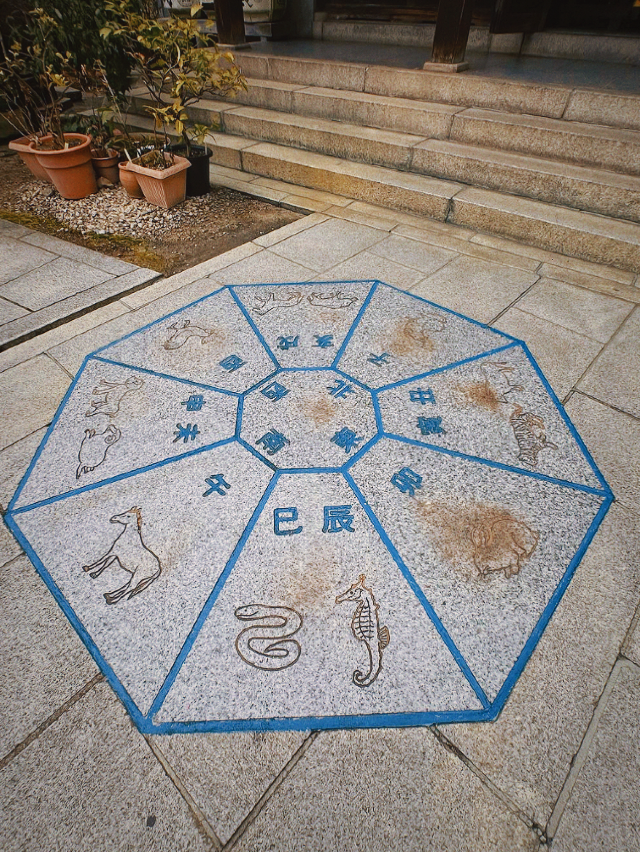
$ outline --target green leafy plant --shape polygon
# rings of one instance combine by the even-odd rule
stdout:
[[[207,95],[228,95],[246,88],[246,83],[231,53],[220,51],[211,37],[201,33],[193,17],[199,6],[192,7],[192,18],[173,17],[160,20],[154,18],[151,0],[143,0],[142,12],[138,0],[106,0],[105,7],[108,23],[100,30],[105,39],[117,38],[134,64],[140,81],[146,88],[153,102],[146,110],[154,119],[156,129],[162,132],[162,146],[168,145],[170,130],[179,136],[189,157],[193,141],[204,140],[209,129],[190,120],[188,107]]]

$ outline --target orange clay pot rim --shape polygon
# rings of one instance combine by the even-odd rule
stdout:
[[[89,136],[85,134],[75,133],[64,133],[64,138],[69,140],[74,139],[84,140],[79,144],[72,148],[54,149],[42,149],[37,147],[35,141],[31,142],[29,147],[31,151],[40,156],[58,155],[66,153],[70,151],[77,152],[86,147],[90,147],[91,140]],[[38,138],[39,143],[52,139],[52,134],[44,136]]]
[[[191,163],[185,158],[174,155],[175,164],[165,169],[155,169],[137,164],[133,162],[129,162],[127,167],[130,171],[159,180],[164,180],[190,167]]]

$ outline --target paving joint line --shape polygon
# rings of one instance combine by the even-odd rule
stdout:
[[[547,844],[547,837],[545,829],[532,819],[478,767],[436,726],[431,726],[430,729],[437,741],[449,752],[460,760],[470,771],[474,773],[481,783],[506,806],[508,810],[536,834],[540,843]]]
[[[43,355],[48,358],[68,375],[71,380],[74,380],[74,375],[55,358],[49,351],[46,350],[42,353],[38,353]]]
[[[579,746],[571,760],[569,770],[546,826],[547,835],[552,843],[572,793],[574,787],[585,763],[592,744],[595,737],[600,719],[604,712],[622,666],[634,665],[618,655],[610,671],[603,689],[596,703],[592,716]]]
[[[291,773],[319,735],[320,731],[312,731],[269,785],[249,812],[242,821],[222,848],[221,852],[229,852],[243,835],[263,809],[281,785]]]
[[[221,850],[223,844],[210,823],[205,814],[191,795],[183,782],[175,771],[166,757],[159,747],[148,734],[143,736],[151,751],[160,764],[163,770],[176,789],[185,801],[193,816],[198,828],[212,843],[216,850]]]
[[[517,306],[518,301],[528,294],[541,280],[541,276],[536,272],[532,274],[538,275],[537,279],[519,295],[507,306],[496,315],[487,325],[492,326],[496,322],[510,309]]]
[[[0,760],[0,771],[8,765],[25,749],[72,707],[94,688],[97,684],[106,681],[104,676],[100,671],[79,690],[71,697],[66,701],[43,722]]]
[[[577,385],[573,387],[576,393],[587,398],[628,417],[636,421],[640,421],[640,416],[634,414],[609,403],[579,389]],[[581,380],[584,374],[578,379]]]

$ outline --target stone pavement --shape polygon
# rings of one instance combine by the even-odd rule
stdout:
[[[7,850],[215,849],[258,850],[390,849],[479,850],[631,850],[640,849],[637,782],[640,757],[637,704],[640,693],[640,628],[636,629],[640,587],[640,494],[639,286],[634,275],[481,234],[356,202],[305,218],[168,279],[158,281],[0,353],[0,387],[5,404],[0,443],[0,504],[6,509],[61,400],[88,353],[227,284],[378,279],[462,313],[526,341],[594,457],[616,498],[497,721],[421,727],[353,730],[144,735],[139,732],[9,531],[3,527],[0,542],[3,611],[1,696],[4,724],[1,732],[0,845]]]
[[[57,325],[71,318],[132,292],[159,277],[154,270],[143,268],[27,228],[0,218],[0,250],[3,260],[0,276],[0,350]]]

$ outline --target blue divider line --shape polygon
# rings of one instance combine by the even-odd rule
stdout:
[[[342,469],[341,467],[328,467],[314,467],[292,468],[282,468],[278,470],[282,474],[312,474],[341,473]]]
[[[310,287],[324,285],[340,285],[363,284],[374,284],[376,279],[337,279],[339,280],[321,281],[287,282],[272,283],[266,282],[260,283],[238,284],[230,285],[236,289],[241,288],[280,287]]]
[[[282,372],[282,368],[273,371],[269,375],[262,379],[261,379],[242,393],[242,396],[245,397],[250,393],[258,388],[263,384],[275,378],[278,374]]]
[[[163,316],[140,327],[93,351],[91,355],[95,356],[106,349],[122,342],[133,336],[138,334],[176,315],[181,312],[193,307],[201,302],[214,296],[228,288],[222,286],[215,290],[182,307],[178,308]]]
[[[231,436],[208,445],[187,451],[179,455],[166,458],[148,465],[125,472],[73,490],[44,499],[28,505],[11,510],[12,514],[17,515],[55,503],[115,483],[179,461],[192,456],[235,442],[235,436]]]
[[[106,678],[112,688],[124,705],[138,728],[142,729],[144,722],[144,716],[126,690],[110,665],[106,660],[76,614],[74,610],[64,596],[23,533],[14,517],[7,515],[5,519],[8,526],[18,541],[75,631]]]
[[[235,292],[233,287],[229,287],[229,292],[252,329],[265,350],[268,356],[277,368],[281,366],[266,341],[264,337],[237,294]]]
[[[38,448],[25,473],[21,479],[18,487],[8,506],[7,511],[12,511],[21,493],[49,438],[59,419],[66,404],[83,373],[87,365],[90,356],[84,357],[84,359],[78,372],[72,381],[63,398]]]
[[[608,495],[603,502],[588,529],[578,550],[571,561],[563,577],[550,598],[540,618],[529,637],[496,697],[493,703],[497,715],[505,704],[513,687],[523,671],[525,666],[536,647],[549,621],[554,613],[589,545],[613,501],[613,495]]]
[[[369,393],[373,393],[372,388],[368,385],[361,381],[355,378],[348,373],[338,368],[330,368],[334,370],[333,371],[342,376]]]
[[[236,439],[239,439],[241,430],[244,404],[244,396],[241,396],[238,401],[238,405],[236,417],[235,436]]]
[[[603,476],[590,453],[551,386],[525,343],[521,343],[524,353],[532,365],[537,374],[577,443],[586,458],[596,477],[608,494],[613,497],[610,487]]]
[[[382,286],[389,288],[404,295],[425,303],[440,310],[453,315],[475,325],[492,332],[497,335],[514,341],[518,339],[506,333],[495,329],[487,324],[473,319],[454,310],[437,304],[419,295],[401,289],[393,285],[382,282]]]
[[[362,305],[351,327],[347,333],[331,365],[331,366],[336,368],[346,348],[362,318],[380,282],[374,279],[372,286],[364,300]]]
[[[438,632],[443,641],[452,655],[461,671],[485,709],[489,708],[490,702],[473,674],[466,661],[455,644],[419,585],[405,564],[373,510],[370,506],[350,473],[345,471],[343,475],[360,503],[379,536],[394,560]]]
[[[346,471],[354,464],[370,449],[381,439],[382,435],[378,432],[368,441],[352,456],[344,464],[341,469],[342,471]]]
[[[562,487],[580,491],[598,496],[607,496],[608,492],[594,487],[559,479],[534,471],[507,465],[499,462],[475,456],[440,446],[409,438],[401,435],[385,432],[384,437],[403,443],[430,450],[449,456],[478,463],[488,467],[551,483]]]
[[[450,370],[481,359],[485,357],[489,357],[516,346],[518,342],[514,340],[509,343],[492,350],[484,351],[478,354],[448,364],[423,373],[412,376],[377,388],[377,393],[381,393],[400,386],[408,384],[412,382]]]
[[[326,730],[349,728],[411,727],[464,722],[477,722],[490,720],[496,716],[488,709],[483,710],[449,711],[431,711],[343,716],[271,718],[228,720],[217,722],[172,722],[155,725],[149,725],[146,720],[142,732],[150,734],[203,733],[227,733],[247,731],[293,731]]]
[[[374,391],[372,394],[372,398],[376,421],[377,426],[378,430],[381,436],[384,431],[384,427],[378,396],[378,392]]]
[[[242,438],[238,436],[236,439],[238,443],[267,466],[274,471],[278,470],[277,466],[259,453],[258,451]]]
[[[231,391],[218,387],[164,373],[141,367],[128,363],[101,356],[92,355],[88,357],[92,360],[132,369],[136,371],[166,379],[190,386],[201,388],[218,393],[236,397],[240,396],[240,393]]]
[[[279,478],[280,474],[276,472],[271,479],[250,518],[222,572],[219,576],[208,598],[189,633],[161,688],[155,698],[146,717],[151,720],[158,711],[164,701],[196,639],[230,574],[261,513]]]

